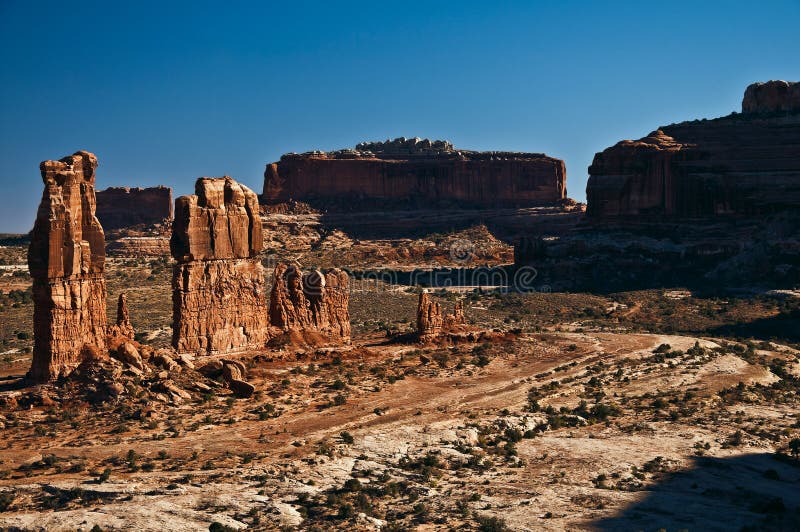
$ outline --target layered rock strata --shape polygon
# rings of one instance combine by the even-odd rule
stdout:
[[[678,287],[704,291],[748,287],[761,289],[796,286],[800,279],[800,106],[798,100],[798,83],[772,82],[749,85],[742,102],[742,113],[711,120],[699,120],[666,126],[637,141],[623,141],[597,154],[589,170],[587,223],[580,223],[557,235],[544,228],[534,229],[514,247],[517,274],[529,275],[522,267],[534,267],[533,289],[609,292],[649,288]]]
[[[280,161],[266,165],[263,195],[265,203],[280,203],[292,200],[307,202],[315,206],[343,210],[354,210],[375,207],[410,207],[452,205],[491,208],[504,206],[515,207],[549,204],[566,198],[566,169],[563,161],[537,153],[457,151],[449,142],[399,138],[393,141],[360,144],[353,150],[284,155]]]
[[[779,80],[772,80],[767,82],[750,84],[746,89],[742,105],[742,112],[746,114],[771,113],[793,113],[800,112],[800,82],[790,82]]]
[[[106,230],[135,226],[141,224],[154,224],[159,223],[166,219],[172,219],[173,215],[172,189],[164,186],[146,188],[112,187],[96,192],[97,204],[96,215]]]
[[[270,298],[270,324],[285,332],[308,332],[319,333],[327,340],[346,343],[350,341],[349,296],[349,275],[340,269],[333,269],[325,273],[318,270],[312,270],[304,274],[296,264],[282,264],[277,265],[274,274],[274,283]]]
[[[251,190],[228,177],[218,178],[199,178],[196,184],[196,194],[177,198],[170,249],[177,263],[173,270],[173,345],[178,352],[223,353],[263,348],[270,336],[264,272],[258,255],[263,245],[261,222],[258,213],[257,196]]]
[[[95,174],[98,159],[89,152],[79,151],[58,161],[43,161],[40,168],[45,187],[32,233],[28,254],[28,263],[33,282],[34,316],[34,352],[29,377],[38,382],[45,382],[68,374],[79,364],[81,352],[86,345],[104,350],[106,337],[106,289],[103,275],[105,257],[103,228],[95,215]]]
[[[597,154],[589,170],[590,177],[587,185],[588,217],[592,219],[632,216],[658,216],[683,217],[766,214],[796,208],[800,203],[800,83],[768,82],[753,84],[746,89],[741,113],[711,120],[698,120],[662,127],[638,141],[625,140]]]

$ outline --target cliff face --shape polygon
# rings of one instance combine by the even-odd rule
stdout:
[[[57,161],[43,161],[40,168],[45,187],[32,233],[28,256],[29,269],[33,279],[34,323],[35,343],[30,377],[39,382],[53,380],[72,371],[79,364],[81,352],[86,345],[104,349],[106,332],[106,290],[103,276],[105,255],[103,229],[95,215],[95,172],[98,159],[90,152],[81,151]]]
[[[588,217],[595,218],[642,215],[697,216],[769,213],[797,207],[800,201],[800,94],[797,83],[769,82],[748,86],[743,102],[743,114],[708,120],[688,122],[663,127],[638,141],[623,141],[597,154],[589,170],[590,177],[587,185]]]
[[[489,207],[541,205],[558,201],[566,197],[566,171],[563,161],[540,154],[528,153],[457,151],[447,142],[413,139],[399,139],[383,143],[361,143],[356,149],[327,153],[319,152],[284,155],[279,162],[266,166],[263,198],[266,203],[281,203],[291,199],[350,209],[372,206],[437,205],[451,203],[461,206]]]
[[[747,114],[762,113],[800,112],[800,82],[789,82],[777,80],[752,84],[746,89],[742,105],[742,112]]]
[[[515,246],[515,265],[533,267],[536,272],[535,283],[547,288],[604,292],[667,287],[687,287],[700,290],[728,289],[732,286],[768,288],[795,287],[800,280],[800,245],[797,237],[800,224],[800,106],[798,100],[798,83],[770,82],[748,86],[742,104],[743,113],[711,120],[699,120],[666,126],[637,141],[625,140],[597,154],[589,170],[587,222],[554,236],[547,230],[532,231]]]
[[[179,197],[176,201],[176,209],[170,248],[177,263],[173,270],[173,346],[180,352],[193,352],[220,353],[262,348],[269,339],[268,311],[263,266],[257,256],[263,245],[256,193],[228,177],[197,179],[195,195]]]
[[[172,189],[168,187],[160,186],[156,187],[144,188],[112,187],[96,192],[97,205],[96,214],[101,223],[106,230],[133,226],[140,224],[154,224],[173,217]]]

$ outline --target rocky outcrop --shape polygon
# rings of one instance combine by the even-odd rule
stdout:
[[[432,301],[429,294],[424,290],[419,296],[417,314],[417,331],[420,341],[427,341],[435,339],[441,335],[444,322],[442,314],[441,306],[438,302]]]
[[[116,322],[112,325],[108,327],[107,336],[107,347],[112,350],[117,348],[120,344],[134,340],[134,336],[135,332],[131,323],[127,306],[127,302],[125,294],[121,293],[118,298]]]
[[[399,138],[393,141],[362,143],[353,150],[284,155],[279,161],[266,166],[263,199],[267,204],[298,200],[315,206],[341,210],[355,210],[373,207],[407,207],[452,205],[474,207],[527,206],[549,204],[566,198],[566,169],[563,161],[536,153],[457,151],[449,142]]]
[[[115,229],[143,224],[152,224],[159,223],[166,219],[172,219],[173,215],[172,188],[163,186],[144,188],[112,187],[96,192],[97,204],[96,214],[101,223],[106,230]]]
[[[34,316],[34,349],[32,365],[29,375],[34,381],[45,382],[67,374],[80,364],[80,355],[86,344],[104,350],[106,338],[106,288],[103,276],[105,256],[103,228],[95,215],[95,174],[98,159],[90,152],[81,151],[57,161],[43,161],[40,168],[45,187],[32,233],[28,256],[29,267],[33,282]]]
[[[304,274],[298,265],[281,263],[277,265],[274,274],[274,282],[270,298],[270,324],[286,333],[319,333],[326,340],[346,343],[350,341],[349,296],[349,278],[346,272],[335,268],[325,273],[318,270],[313,270]]]
[[[596,155],[589,169],[590,178],[587,185],[588,215],[590,219],[637,216],[701,217],[706,216],[763,214],[795,209],[800,203],[800,107],[798,103],[798,83],[769,82],[748,86],[743,103],[743,113],[712,120],[697,120],[663,127],[637,141],[622,141]]]
[[[800,112],[800,82],[788,82],[780,80],[773,80],[763,83],[754,83],[747,87],[742,104],[742,112],[746,114],[767,113],[793,113]]]
[[[230,360],[222,360],[222,378],[237,397],[244,398],[248,398],[252,396],[255,391],[255,387],[246,381],[246,367],[241,362]]]
[[[173,345],[178,352],[222,353],[263,348],[270,336],[264,272],[258,255],[263,245],[257,198],[251,190],[228,177],[197,179],[195,195],[181,197],[176,200],[175,217],[170,245],[172,255],[177,262],[173,271]]]
[[[427,291],[422,291],[419,296],[417,314],[417,334],[420,341],[425,342],[435,341],[441,337],[447,335],[460,332],[466,328],[466,321],[464,313],[463,301],[456,302],[453,314],[443,315],[440,303],[433,301]]]

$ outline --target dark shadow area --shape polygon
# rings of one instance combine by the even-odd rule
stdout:
[[[540,233],[565,235],[584,217],[581,212],[564,207],[560,204],[551,204],[518,208],[506,206],[491,208],[484,206],[471,208],[462,202],[433,206],[423,204],[392,206],[370,209],[361,206],[352,210],[342,209],[321,210],[320,222],[326,230],[340,229],[355,239],[383,239],[418,238],[437,233],[445,234],[459,231],[483,224],[497,238],[513,244],[521,234]]]
[[[355,239],[415,239],[438,233],[446,234],[461,231],[484,223],[494,235],[499,228],[493,226],[491,213],[485,211],[460,209],[438,210],[420,210],[369,211],[359,212],[326,212],[320,217],[321,226],[328,230],[339,229]]]
[[[795,460],[777,458],[774,454],[760,453],[725,458],[695,457],[687,469],[665,474],[639,501],[623,509],[616,515],[588,524],[590,529],[601,531],[653,531],[664,529],[671,532],[679,530],[700,531],[800,531],[800,464]]]
[[[792,342],[800,342],[800,309],[796,309],[788,313],[780,314],[773,317],[760,319],[745,323],[728,324],[706,331],[709,335],[722,337],[753,338],[761,340],[770,340]]]
[[[6,392],[18,390],[31,386],[31,384],[25,377],[25,375],[12,375],[8,376],[0,377],[0,392]]]
[[[26,234],[0,234],[0,246],[27,246],[30,242],[30,233]]]
[[[353,279],[364,281],[377,281],[391,285],[414,286],[425,288],[470,287],[482,287],[487,290],[502,289],[513,289],[519,291],[531,291],[534,287],[521,284],[515,286],[515,281],[523,275],[515,275],[516,271],[512,265],[491,267],[419,269],[407,271],[403,270],[375,269],[355,271],[347,271]]]

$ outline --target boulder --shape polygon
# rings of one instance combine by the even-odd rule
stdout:
[[[144,364],[137,348],[130,342],[125,342],[120,345],[115,352],[115,357],[122,362],[131,366],[139,370],[144,370]]]

